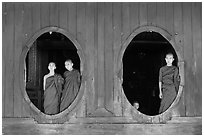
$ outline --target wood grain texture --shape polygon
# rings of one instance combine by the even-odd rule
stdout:
[[[75,12],[74,8],[73,7],[74,6],[75,6],[76,12],[76,20],[73,18],[74,19],[71,21],[70,19],[69,21],[70,33],[73,33],[71,34],[76,35],[76,39],[80,45],[83,51],[85,50],[85,45],[86,45],[85,41],[86,37],[85,39],[86,30],[85,26],[86,20],[86,16],[85,12],[86,10],[85,3],[68,3],[70,4],[69,7],[69,18],[72,16],[72,12],[71,14],[70,11],[71,11]],[[86,100],[87,102],[86,93],[88,92],[86,86],[85,89],[84,95],[85,95],[84,99],[84,103],[82,108],[83,108],[85,112],[79,113],[81,112],[77,112],[77,115],[83,114],[81,115],[87,115],[87,105]],[[76,31],[75,33],[73,27],[76,25]],[[72,21],[75,20],[76,22],[76,24]],[[86,72],[87,69],[88,68],[84,68]],[[70,8],[71,6],[72,8],[71,10]],[[72,22],[73,22],[72,24],[71,22]],[[85,61],[84,63],[86,63]]]
[[[94,109],[95,111],[98,107],[98,87],[100,84],[98,82],[98,58],[97,60],[98,56],[98,3],[95,3],[94,6],[94,56],[93,54],[94,60],[94,89],[95,93],[94,100]]]
[[[33,26],[32,17],[32,4],[30,3],[23,3],[24,5],[24,11],[23,26],[24,26],[23,29],[23,39],[24,37],[23,41],[24,45],[23,46],[29,46],[27,45],[26,45],[31,37],[33,33],[31,30],[32,30],[32,24]],[[26,117],[30,116],[28,111],[25,106],[25,103],[27,102],[23,101],[24,106],[23,104],[22,109],[22,117]],[[25,47],[21,47],[23,48]]]
[[[49,9],[50,13],[49,18],[49,25],[52,26],[58,26],[59,22],[59,8],[58,4],[60,3],[49,3]]]
[[[49,3],[41,3],[40,6],[41,4],[40,10],[41,8],[41,18],[40,16],[41,20],[41,28],[44,28],[49,26],[50,18],[50,12]]]
[[[147,4],[147,21],[149,25],[154,25],[155,27],[156,23],[157,10],[157,6],[156,3],[153,3],[151,2]]]
[[[105,98],[105,103],[106,109],[112,112],[113,110],[113,54],[112,56],[113,50],[113,30],[112,9],[112,3],[105,3],[105,26],[104,30],[105,34],[105,40],[104,44],[105,44],[104,54],[105,60],[104,58],[105,64]]]
[[[6,31],[5,32],[6,28],[5,30],[6,26],[6,13],[7,15],[6,8],[6,3],[2,3],[2,34],[3,34],[5,35],[2,35],[2,78],[6,78],[6,53],[5,55],[6,51],[6,46],[3,46],[4,45],[6,45],[6,41],[5,40],[6,36],[5,33]],[[4,79],[2,82],[2,117],[5,117],[5,96],[6,88],[5,85],[6,87],[6,82]]]
[[[147,25],[147,3],[139,3],[139,22],[140,26]]]
[[[23,20],[24,16],[23,9],[23,4],[19,3],[17,5],[16,3],[14,8],[15,12],[15,16],[14,20],[15,24],[14,31],[15,34],[13,35],[15,36],[14,39],[14,61],[13,59],[14,63],[14,117],[18,117],[22,115],[22,98],[23,100],[21,92],[19,85],[19,69],[20,55],[22,50],[23,40],[24,34],[23,36],[22,30],[23,32],[22,26],[23,28]]]
[[[105,24],[105,19],[104,15],[105,11],[104,3],[100,3],[99,5],[98,3],[98,41],[97,39],[98,43],[98,49],[97,47],[98,55],[97,59],[98,65],[98,70],[97,68],[98,74],[98,102],[97,104],[99,108],[103,108],[105,105],[104,99],[105,95],[105,83],[104,78],[105,74],[104,67],[105,69],[104,64],[104,48],[105,42],[104,44],[105,40],[105,28],[104,30]]]
[[[122,11],[121,17],[122,15],[122,35],[121,33],[122,37],[122,43],[124,43],[127,38],[130,34],[130,10],[128,9],[130,9],[129,5],[130,7],[129,3],[122,3],[122,9],[121,13]]]
[[[183,53],[184,49],[183,32],[183,16],[182,7],[182,3],[174,3],[174,27],[175,37],[175,41],[177,46],[176,48],[177,52],[179,52],[182,58],[184,58],[184,54]],[[184,100],[185,102],[184,96],[185,92],[183,92],[183,95],[182,93],[181,98],[177,109],[178,109],[177,111],[179,116],[185,116],[185,104]]]
[[[14,8],[14,4],[12,3],[7,3],[6,6],[6,17],[5,29],[6,27],[4,34],[6,36],[4,40],[2,41],[5,41],[5,52],[3,53],[3,57],[5,53],[6,55],[5,61],[6,60],[4,65],[5,67],[5,113],[4,117],[13,117],[14,115],[14,60],[15,56],[14,49],[14,43],[15,39],[14,32],[15,24],[14,15],[15,13]]]
[[[86,22],[85,17],[85,3],[76,3],[77,13],[77,23],[76,21],[77,25],[77,31],[76,29],[77,33],[76,34],[77,40],[81,46],[84,51],[85,49],[85,30],[86,32],[85,25],[85,20]]]
[[[59,27],[65,29],[69,28],[68,27],[69,15],[69,10],[68,6],[70,6],[66,3],[59,3]],[[74,19],[76,20],[76,16]]]
[[[32,12],[32,32],[35,33],[40,30],[41,17],[40,19],[41,14],[40,3],[32,3],[31,7],[32,9],[31,8]]]
[[[159,3],[156,3],[157,10],[156,11],[156,16],[157,14],[156,19],[156,26],[160,27],[164,29],[166,29],[165,26],[165,3],[161,2],[157,2]]]
[[[95,82],[94,75],[94,41],[94,3],[86,3],[86,22],[85,26],[86,28],[86,32],[85,37],[86,41],[85,45],[86,44],[85,52],[86,56],[86,62],[88,70],[87,90],[87,107],[88,105],[87,110],[88,113],[93,112],[94,108],[94,99],[95,95],[94,82]]]
[[[166,2],[165,5],[165,22],[166,26],[165,27],[170,34],[173,35],[174,35],[173,22],[174,22],[173,17],[174,16],[173,3],[169,2]]]
[[[118,81],[117,73],[118,68],[117,66],[118,60],[118,56],[121,46],[121,14],[121,10],[122,4],[120,3],[113,3],[113,52],[114,68],[113,73],[114,71],[114,93],[113,97],[114,105],[114,112],[116,116],[122,116],[122,110],[121,103],[122,105],[121,97],[122,99],[121,92],[121,86]],[[132,23],[131,27],[134,28],[135,24],[133,23],[137,22],[136,19],[138,18],[134,17],[132,18],[135,18],[131,21]],[[134,15],[133,13],[132,16]]]
[[[69,3],[68,8],[68,29],[70,33],[75,37],[73,38],[76,38],[76,34],[77,30],[76,32],[77,28],[77,4],[75,3]]]
[[[133,3],[129,3],[129,7],[130,19],[130,31],[133,32],[139,25],[139,3],[131,2]],[[121,15],[121,10],[120,13]]]
[[[201,59],[202,53],[202,30],[201,19],[202,21],[201,13],[202,9],[201,5],[203,5],[200,3],[192,3],[192,30],[193,52],[193,58],[194,56],[193,64],[192,68],[195,81],[194,86],[195,86],[194,91],[194,98],[192,98],[195,102],[194,106],[195,110],[194,116],[200,116],[202,113],[202,91],[201,93],[202,89],[203,88],[199,85],[202,85],[202,57]]]
[[[183,18],[184,42],[184,57],[186,62],[185,63],[185,78],[186,84],[184,89],[185,95],[185,100],[186,116],[193,116],[195,112],[195,108],[194,103],[195,105],[195,100],[193,100],[194,96],[194,89],[195,85],[194,84],[195,81],[193,73],[193,67],[194,63],[193,62],[194,58],[193,54],[192,31],[192,17],[191,13],[192,11],[192,7],[191,3],[182,3],[183,5]]]

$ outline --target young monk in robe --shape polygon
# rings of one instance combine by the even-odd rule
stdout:
[[[179,72],[177,67],[172,65],[174,58],[172,53],[167,53],[166,56],[165,60],[167,64],[167,65],[160,68],[159,75],[159,92],[160,90],[159,97],[161,98],[161,102],[159,110],[159,114],[160,113],[164,112],[167,108],[169,108],[172,103],[176,97],[178,90],[180,82]]]
[[[48,66],[49,72],[48,74],[44,76],[44,81],[43,85],[44,93],[44,110],[45,114],[47,114],[51,115],[56,114],[60,112],[60,94],[62,91],[62,85],[64,81],[64,80],[59,74],[55,74],[55,71],[56,67],[55,63],[51,62],[50,62]]]
[[[73,68],[73,62],[70,60],[66,60],[65,63],[65,67],[67,70],[66,72],[65,70],[64,77],[65,81],[64,86],[64,90],[63,88],[62,94],[60,108],[60,112],[64,111],[65,109],[69,107],[72,102],[73,102],[77,95],[79,90],[80,84],[80,74],[77,70]]]

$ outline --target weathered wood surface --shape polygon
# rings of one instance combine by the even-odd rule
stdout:
[[[174,15],[174,27],[175,37],[175,41],[177,44],[178,50],[180,51],[182,59],[183,57],[184,47],[183,32],[182,14],[182,10],[180,10],[182,7],[182,3],[174,3],[174,13],[177,13],[175,14]],[[185,93],[181,95],[181,97],[178,108],[177,108],[180,113],[179,115],[181,116],[185,116],[185,108],[184,95]]]
[[[2,70],[3,74],[2,101],[2,113],[3,117],[28,117],[30,113],[25,110],[24,105],[25,102],[22,98],[18,80],[20,55],[24,47],[34,34],[41,29],[50,26],[56,26],[67,31],[77,40],[85,54],[85,62],[87,66],[86,70],[88,75],[88,80],[86,84],[85,91],[83,111],[79,111],[76,115],[84,117],[98,108],[104,108],[120,117],[124,108],[128,102],[123,95],[121,87],[118,82],[117,73],[117,64],[118,55],[122,45],[130,34],[138,27],[146,25],[152,25],[160,27],[172,34],[173,38],[175,38],[176,44],[175,50],[179,52],[183,58],[185,65],[185,84],[183,93],[177,111],[179,116],[201,116],[202,100],[202,79],[201,46],[202,42],[201,33],[201,3],[2,3],[2,9],[3,42],[2,49],[3,53]]]
[[[112,12],[113,14],[112,5],[114,3],[105,3],[105,4],[104,8],[106,9],[105,12],[105,22],[104,20],[105,26],[104,31],[105,35],[104,42],[105,49],[104,50],[104,54],[105,60],[104,58],[105,68],[105,79],[104,77],[105,83],[105,108],[111,112],[113,112],[113,25]]]
[[[104,31],[105,21],[104,14],[105,12],[104,3],[99,3],[101,4],[98,4],[98,35],[97,42],[98,40],[97,47],[97,70],[98,78],[97,76],[98,82],[97,87],[94,89],[97,89],[97,91],[96,91],[98,96],[97,97],[97,107],[103,107],[105,106],[104,102],[105,90],[104,72],[104,45],[105,29]]]
[[[3,45],[4,43],[3,50],[4,48],[2,55],[3,54],[4,65],[3,63],[2,69],[4,69],[6,70],[2,72],[5,72],[4,79],[5,77],[5,82],[3,86],[5,86],[4,90],[3,92],[5,93],[3,98],[5,98],[4,101],[4,116],[11,117],[15,116],[14,115],[14,75],[14,58],[15,54],[14,51],[15,47],[14,49],[15,42],[14,44],[15,38],[14,34],[15,32],[15,27],[14,18],[15,20],[14,11],[14,5],[13,3],[11,4],[4,4],[5,8],[4,14],[5,18],[5,23],[3,28],[5,27],[4,31],[5,30],[3,35],[5,36],[3,40]]]
[[[193,83],[194,85],[194,90],[192,94],[191,92],[191,96],[193,94],[194,96],[193,101],[196,101],[192,104],[194,104],[195,111],[194,115],[201,114],[202,112],[202,105],[198,105],[197,107],[197,104],[202,104],[202,97],[201,93],[202,89],[202,57],[202,52],[200,52],[202,49],[202,32],[201,28],[202,24],[201,22],[202,17],[201,13],[202,9],[201,5],[198,3],[193,3],[192,6],[192,34],[196,34],[194,35],[192,35],[193,43],[192,42],[193,48],[193,58],[194,58],[193,62],[193,66],[192,70],[194,79]]]
[[[195,86],[194,84],[195,78],[193,74],[194,58],[193,52],[193,48],[194,48],[192,44],[193,44],[193,40],[192,29],[192,8],[191,3],[183,3],[183,17],[184,37],[184,49],[185,67],[185,76],[189,78],[184,80],[186,80],[185,82],[186,84],[184,88],[185,88],[185,92],[184,93],[185,99],[186,115],[191,116],[196,115],[193,113],[197,112],[194,110],[196,109],[194,105],[195,105],[196,100],[193,100],[194,96],[195,95],[191,93],[194,92]]]
[[[22,12],[23,8],[23,5],[18,3],[18,4],[15,5],[15,30],[14,34],[15,38],[14,37],[15,42],[14,47],[14,69],[15,67],[14,76],[14,90],[15,88],[14,97],[14,117],[18,117],[21,116],[22,110],[22,96],[21,92],[19,88],[19,70],[17,69],[19,64],[20,60],[19,60],[22,49],[22,45],[23,43],[22,38],[24,37],[23,34],[22,30],[23,24],[23,19],[24,17]]]
[[[23,135],[27,134],[34,135],[42,135],[47,134],[54,135],[52,134],[59,135],[67,134],[74,135],[129,135],[201,135],[202,133],[202,125],[201,118],[185,118],[175,119],[166,124],[140,124],[134,123],[131,119],[127,119],[125,120],[121,118],[116,118],[115,116],[115,119],[111,118],[84,118],[74,122],[70,124],[64,123],[66,124],[37,124],[31,119],[23,119],[19,118],[15,119],[13,118],[7,119],[3,119],[2,124],[2,131],[3,135],[15,135],[19,134]],[[112,124],[114,120],[116,124]],[[123,121],[129,121],[127,122],[123,123],[125,122]],[[106,120],[109,119],[109,121]],[[129,124],[124,124],[127,123]]]
[[[121,93],[122,90],[118,90],[121,85],[119,84],[117,74],[117,60],[118,60],[117,56],[119,53],[121,45],[121,31],[122,27],[121,18],[121,12],[122,4],[120,3],[113,3],[113,27],[114,25],[113,32],[113,49],[114,69],[113,68],[114,76],[114,100],[114,112],[116,116],[122,116],[122,107],[120,107],[122,102],[122,98]]]

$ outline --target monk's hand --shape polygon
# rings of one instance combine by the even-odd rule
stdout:
[[[161,92],[160,92],[159,97],[161,100],[163,96]]]

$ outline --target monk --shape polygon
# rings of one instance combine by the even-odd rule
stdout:
[[[161,113],[168,109],[173,102],[176,97],[178,90],[180,82],[179,72],[177,67],[172,65],[174,58],[172,53],[167,53],[166,56],[165,60],[167,64],[167,65],[160,68],[159,75],[159,92],[160,90],[159,97],[161,98],[161,102],[159,110],[159,113]]]
[[[70,59],[65,61],[65,67],[67,70],[66,72],[65,70],[64,77],[65,81],[64,86],[64,90],[63,88],[62,94],[60,108],[60,112],[64,111],[65,109],[69,107],[72,102],[73,102],[77,95],[79,91],[80,83],[80,74],[77,70],[73,68],[73,64],[72,59],[71,61]]]
[[[59,113],[60,111],[60,94],[62,91],[62,85],[64,81],[64,79],[59,74],[55,74],[55,72],[56,66],[54,62],[50,62],[48,66],[49,72],[48,74],[44,76],[44,81],[43,85],[44,93],[44,110],[45,114],[53,115]]]

